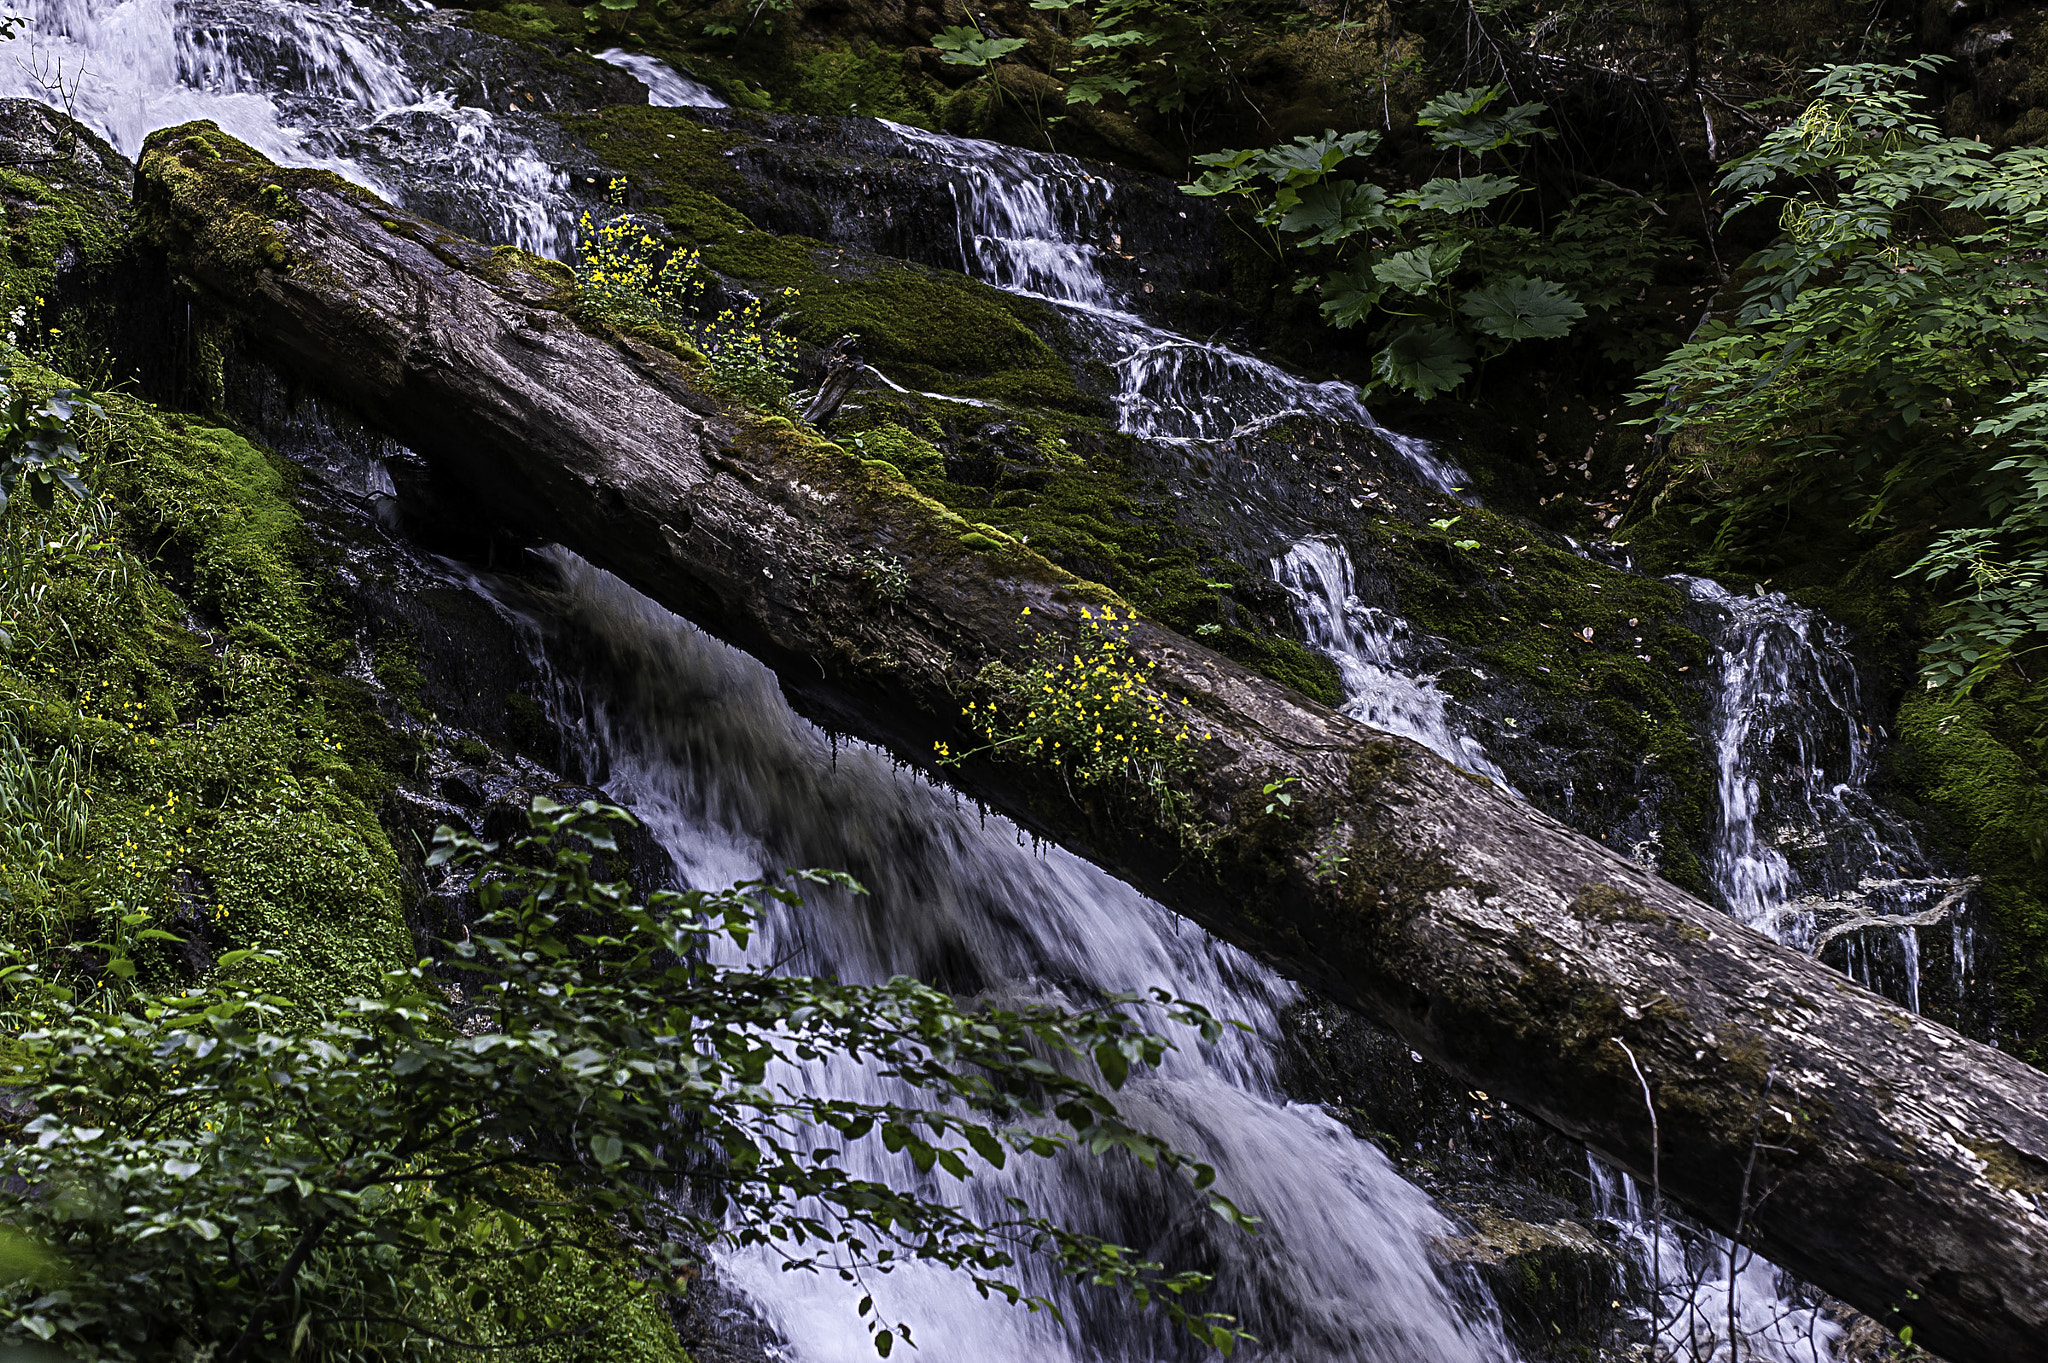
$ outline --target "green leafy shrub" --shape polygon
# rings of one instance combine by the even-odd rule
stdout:
[[[1943,632],[1927,651],[1927,684],[1973,686],[2048,642],[2048,381],[2040,378],[2048,316],[2048,150],[2021,147],[1998,153],[1973,140],[1944,137],[1911,86],[1941,60],[1927,57],[1904,66],[1868,64],[1822,68],[1805,113],[1726,168],[1721,187],[1737,199],[1729,214],[1772,210],[1780,223],[1776,240],[1747,260],[1746,298],[1734,318],[1715,318],[1643,380],[1634,400],[1654,410],[1642,420],[1670,440],[1669,483],[1702,498],[1718,556],[1728,565],[1765,556],[1782,530],[1826,514],[1860,534],[1919,534],[1930,548],[1910,572],[1951,593]]]
[[[1304,136],[1273,147],[1223,151],[1194,158],[1209,169],[1183,192],[1241,200],[1266,233],[1270,253],[1297,264],[1296,292],[1317,291],[1323,320],[1340,328],[1369,326],[1377,347],[1373,383],[1428,399],[1462,384],[1480,362],[1525,341],[1560,339],[1593,308],[1611,308],[1649,277],[1651,259],[1667,243],[1644,227],[1644,209],[1584,195],[1542,233],[1512,222],[1511,205],[1527,189],[1506,153],[1553,134],[1536,123],[1546,106],[1534,103],[1503,106],[1504,87],[1490,85],[1444,94],[1426,104],[1417,119],[1439,150],[1473,160],[1475,173],[1433,178],[1410,190],[1393,191],[1337,172],[1376,150],[1381,135],[1371,130]]]
[[[431,861],[469,869],[481,912],[467,940],[448,945],[453,990],[424,966],[390,972],[373,991],[326,1006],[298,1006],[233,985],[85,999],[23,963],[0,972],[14,1045],[2,1061],[35,1113],[0,1151],[0,1210],[32,1247],[0,1294],[0,1342],[49,1341],[96,1359],[429,1357],[490,1344],[562,1339],[682,1284],[703,1244],[761,1247],[792,1269],[885,1274],[898,1259],[930,1260],[969,1275],[983,1291],[1042,1310],[1051,1303],[1012,1281],[1021,1255],[1160,1307],[1210,1344],[1238,1338],[1226,1320],[1189,1311],[1181,1299],[1206,1285],[1024,1209],[985,1223],[928,1197],[857,1177],[812,1150],[815,1132],[904,1152],[917,1170],[963,1180],[1017,1156],[1116,1151],[1209,1187],[1211,1170],[1124,1123],[1107,1094],[1170,1046],[1119,1011],[969,1006],[909,978],[866,987],[712,963],[715,943],[746,944],[765,905],[796,902],[797,889],[763,882],[646,897],[598,875],[624,811],[535,800],[529,830],[503,849],[442,828]],[[847,1056],[930,1096],[929,1107],[801,1094],[775,1083],[770,1066]],[[582,1255],[617,1265],[604,1299],[567,1315],[556,1298],[435,1288],[515,1276],[535,1285]],[[1160,994],[1151,1001],[1213,1040],[1223,1025],[1198,1006]],[[860,1308],[882,1355],[910,1328],[877,1318]],[[859,890],[841,876],[794,872],[796,883]],[[1243,1219],[1211,1190],[1215,1210]]]

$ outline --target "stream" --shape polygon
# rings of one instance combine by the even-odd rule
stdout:
[[[772,916],[749,958],[862,981],[913,973],[975,998],[1088,1006],[1107,994],[1159,985],[1252,1027],[1210,1047],[1190,1039],[1118,1098],[1128,1117],[1213,1162],[1222,1188],[1265,1224],[1256,1238],[1230,1231],[1177,1186],[1110,1160],[1017,1161],[1004,1173],[943,1187],[878,1149],[859,1151],[859,1171],[996,1214],[1008,1194],[1082,1229],[1218,1275],[1209,1308],[1231,1312],[1260,1340],[1248,1357],[1302,1363],[1502,1363],[1516,1356],[1482,1283],[1431,1249],[1456,1228],[1376,1147],[1282,1089],[1279,1015],[1299,997],[1292,984],[1064,850],[1046,847],[873,748],[832,737],[791,712],[770,672],[573,557],[555,552],[536,584],[447,565],[450,584],[478,594],[519,631],[559,732],[573,739],[569,776],[601,785],[645,819],[688,883],[708,886],[803,864],[848,869],[871,891],[860,899],[822,895]],[[559,257],[569,254],[580,199],[553,121],[471,58],[481,40],[414,0],[381,10],[290,0],[37,0],[29,30],[0,48],[12,93],[67,107],[132,158],[149,130],[204,117],[281,162],[327,168],[463,231]],[[1842,632],[1779,595],[1742,595],[1686,578],[1718,651],[1713,733],[1720,805],[1709,875],[1725,910],[1801,950],[1840,921],[1921,914],[1958,889],[1905,825],[1868,794],[1873,734]],[[872,153],[934,167],[957,213],[930,261],[1057,308],[1085,352],[1113,374],[1119,426],[1167,448],[1224,447],[1285,419],[1365,434],[1420,485],[1462,499],[1463,474],[1425,442],[1381,429],[1350,385],[1313,379],[1166,326],[1118,255],[1114,184],[1077,161],[868,120],[840,121]],[[983,1301],[957,1276],[912,1265],[871,1284],[883,1315],[912,1321],[927,1360],[1151,1363],[1211,1356],[1155,1319],[1029,1269],[1025,1284],[1062,1302],[1066,1322]],[[1510,781],[1448,697],[1408,664],[1407,622],[1357,603],[1349,552],[1333,538],[1300,537],[1271,566],[1314,645],[1339,664],[1351,713],[1507,786]],[[1729,1356],[1724,1335],[1731,1289],[1745,1358],[1800,1363],[1826,1359],[1839,1328],[1761,1259],[1727,1273],[1723,1242],[1652,1237],[1634,1182],[1593,1162],[1595,1199],[1657,1273],[1664,1341],[1690,1363]],[[836,1363],[874,1356],[852,1308],[863,1289],[732,1253],[719,1266],[792,1363]],[[1979,952],[1965,910],[1933,924],[1853,933],[1844,949],[1855,977],[1920,1008],[1924,934],[1948,933],[1959,998]],[[597,54],[664,106],[713,106],[706,87],[646,56]],[[823,1064],[782,1079],[872,1102],[894,1096],[859,1067]],[[847,240],[878,228],[847,218]]]

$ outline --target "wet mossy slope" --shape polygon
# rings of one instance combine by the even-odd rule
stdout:
[[[392,697],[369,678],[352,609],[328,568],[335,549],[308,530],[299,468],[211,418],[165,410],[118,391],[78,418],[91,502],[15,500],[0,517],[0,629],[0,805],[0,950],[37,962],[71,988],[179,988],[225,981],[260,989],[303,1008],[377,991],[382,973],[417,959],[417,848],[400,855],[395,790],[420,759],[418,740],[393,723]],[[48,361],[81,354],[109,374],[119,366],[87,342],[110,315],[91,289],[126,259],[125,184],[66,161],[68,188],[6,171],[0,189],[12,225],[0,295],[38,316],[38,361],[17,361],[12,382],[33,395],[77,384]],[[486,1282],[420,1282],[459,1321],[478,1286],[590,1323],[590,1329],[519,1353],[547,1363],[688,1363],[660,1306],[602,1255],[567,1258],[536,1284],[505,1268]],[[138,973],[125,984],[106,972],[109,944],[123,943]],[[256,952],[224,968],[226,952]]]

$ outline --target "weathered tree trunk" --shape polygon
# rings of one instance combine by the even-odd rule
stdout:
[[[1025,764],[968,764],[954,779],[1300,979],[1383,1022],[1436,1062],[1642,1174],[1651,1168],[1650,1123],[1630,1054],[1639,1060],[1662,1119],[1664,1188],[1709,1222],[1731,1228],[1759,1123],[1769,1194],[1746,1210],[1750,1240],[1782,1264],[1958,1360],[2037,1360],[2048,1355],[2048,1075],[1922,1019],[1746,929],[1468,772],[1338,715],[1165,630],[1140,621],[1130,634],[1168,695],[1190,698],[1205,740],[1186,786],[1208,840],[1205,853],[1135,805],[1081,807],[1051,775]],[[141,221],[191,288],[239,318],[254,346],[413,447],[499,527],[560,542],[770,663],[811,711],[914,757],[948,737],[984,663],[1027,652],[1027,629],[1071,629],[1081,608],[1107,593],[970,527],[896,478],[781,420],[746,416],[703,394],[685,366],[646,344],[580,329],[563,267],[453,237],[327,177],[279,170],[205,124],[154,136],[137,177]],[[855,561],[871,551],[907,564],[907,595],[877,592]],[[1300,778],[1290,817],[1265,816],[1262,786],[1286,774]],[[1317,873],[1315,853],[1336,839],[1349,848],[1342,878]]]

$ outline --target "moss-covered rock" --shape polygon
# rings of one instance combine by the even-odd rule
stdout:
[[[36,886],[16,882],[7,936],[41,955],[114,936],[112,918],[137,912],[184,937],[183,948],[153,943],[140,956],[161,982],[210,973],[210,960],[224,950],[253,946],[275,954],[241,966],[241,973],[288,997],[331,1000],[375,988],[382,973],[412,959],[402,877],[377,811],[391,784],[391,738],[355,689],[335,677],[348,649],[321,618],[308,578],[290,471],[239,437],[116,396],[95,433],[94,479],[109,499],[92,508],[12,509],[3,529],[11,538],[72,546],[30,553],[31,600],[15,602],[15,648],[0,658],[6,725],[40,753],[77,752],[90,773],[84,837]]]
[[[1983,877],[1982,897],[1998,943],[1996,994],[2008,1046],[2038,1066],[2048,1067],[2048,761],[2048,692],[2007,671],[1969,698],[1926,691],[1911,694],[1898,713],[1902,774],[1953,840],[1965,851],[1969,872]]]
[[[564,121],[609,166],[631,180],[635,199],[642,197],[680,239],[699,248],[703,265],[771,299],[793,288],[785,330],[810,345],[823,345],[847,335],[858,336],[864,356],[905,387],[939,390],[978,400],[1052,407],[1099,415],[1103,403],[1079,390],[1070,365],[1046,338],[1061,336],[1064,327],[1056,311],[960,275],[848,249],[818,239],[766,232],[724,198],[740,185],[724,156],[746,139],[705,128],[679,110],[625,107]]]

